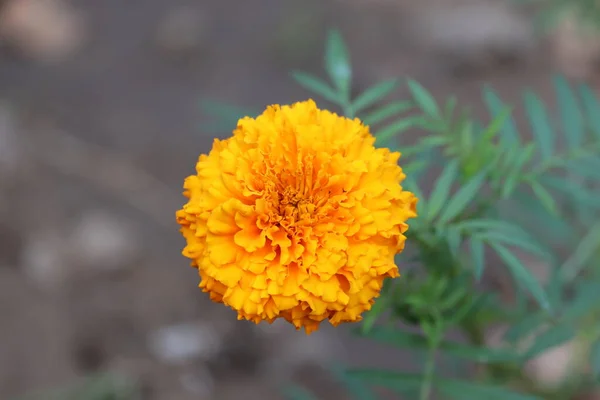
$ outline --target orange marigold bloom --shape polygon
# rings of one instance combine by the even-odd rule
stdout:
[[[209,155],[200,155],[196,168],[196,174],[185,179],[184,194],[189,200],[176,215],[187,244],[182,252],[198,270],[201,280],[199,287],[215,301],[223,303],[237,311],[239,319],[273,322],[277,318],[284,318],[299,329],[303,326],[308,334],[317,329],[320,323],[328,319],[332,325],[361,320],[361,314],[370,308],[380,291],[384,278],[400,276],[393,257],[404,249],[408,219],[416,216],[416,197],[399,185],[405,176],[397,163],[400,153],[374,147],[375,139],[359,119],[352,120],[318,108],[311,99],[288,106],[271,105],[258,118],[242,118],[230,139],[215,140]]]

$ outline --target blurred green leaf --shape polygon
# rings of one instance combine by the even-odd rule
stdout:
[[[473,264],[475,278],[479,281],[483,275],[485,267],[485,260],[484,256],[485,250],[483,241],[479,238],[475,237],[471,237],[470,242],[471,256]]]
[[[531,347],[526,351],[525,356],[526,359],[534,358],[550,349],[563,344],[574,338],[575,334],[574,326],[561,324],[562,325],[552,326],[538,336],[536,336]]]
[[[389,389],[399,393],[411,393],[420,388],[423,378],[420,374],[397,372],[393,371],[370,369],[349,369],[346,374],[352,378],[353,378],[362,380],[371,385]]]
[[[310,74],[299,71],[293,71],[292,74],[293,79],[299,84],[306,89],[314,93],[335,104],[339,104],[343,102],[342,101],[337,93],[327,83],[316,77]]]
[[[363,124],[371,126],[380,123],[391,117],[403,112],[410,110],[413,106],[412,102],[405,101],[403,102],[392,102],[366,115],[363,119]]]
[[[588,191],[586,188],[567,178],[563,178],[552,176],[545,176],[541,178],[541,182],[550,188],[561,191],[567,196],[579,203],[580,206],[599,208],[600,206],[600,194]],[[564,231],[563,229],[556,232]]]
[[[286,399],[291,400],[317,400],[317,398],[307,390],[299,386],[293,385],[287,385],[283,391]]]
[[[543,309],[550,310],[550,305],[546,294],[540,283],[527,267],[523,265],[521,261],[509,250],[503,246],[495,243],[490,243],[490,244],[505,263],[517,284],[529,291]]]
[[[452,185],[458,176],[459,170],[459,160],[456,159],[449,162],[444,169],[435,182],[431,195],[430,195],[428,211],[426,219],[432,221],[438,214],[448,199]]]
[[[453,227],[449,227],[446,231],[446,238],[451,255],[455,258],[458,258],[458,256],[462,242],[462,235],[460,230]]]
[[[600,245],[600,222],[596,222],[580,242],[572,254],[561,267],[562,274],[566,282],[569,282],[577,277],[582,270],[586,267],[588,263],[596,253]]]
[[[507,107],[491,87],[486,86],[483,91],[483,97],[492,118],[495,118],[503,112]],[[517,130],[516,125],[512,117],[508,116],[502,125],[502,142],[506,145],[511,145],[515,143],[520,143],[520,136]]]
[[[562,129],[567,141],[569,148],[579,148],[583,144],[585,136],[584,122],[577,99],[567,80],[562,76],[556,76],[554,80],[555,89],[557,94],[558,106],[561,116]]]
[[[597,140],[600,140],[600,104],[596,96],[589,86],[585,85],[579,85],[579,90],[580,97],[582,101],[584,114],[588,126],[592,132],[596,137]]]
[[[370,106],[371,106],[392,92],[398,85],[398,79],[391,79],[370,87],[355,99],[352,105],[353,111],[357,113]]]
[[[438,379],[435,386],[444,395],[457,400],[542,400],[535,396],[522,394],[514,392],[502,387],[469,381],[463,381],[447,379]]]
[[[503,187],[501,194],[503,198],[508,198],[513,192],[521,181],[523,174],[523,167],[532,160],[536,147],[534,143],[529,143],[520,151],[516,152],[517,156],[511,166]]]
[[[436,102],[431,94],[421,85],[417,82],[413,80],[408,80],[408,86],[413,98],[418,106],[427,116],[434,118],[440,118],[440,111],[438,107]]]
[[[453,356],[462,358],[481,363],[490,363],[509,362],[519,360],[521,356],[509,349],[505,348],[499,348],[495,349],[482,347],[478,347],[449,341],[442,341],[439,346],[440,350]],[[420,349],[424,351],[428,349],[428,338],[422,335],[401,330],[402,329],[380,326],[376,326],[367,334],[363,336],[373,340],[400,348],[413,349]]]
[[[540,152],[543,160],[548,160],[553,156],[555,144],[555,134],[552,128],[549,117],[547,113],[544,105],[537,95],[529,90],[525,92],[525,108],[533,134],[537,141]]]
[[[564,313],[564,318],[571,320],[575,320],[585,316],[594,311],[600,309],[600,282],[594,281],[580,281],[575,287],[575,295],[571,302],[569,303],[567,308]]]
[[[486,129],[481,132],[481,141],[486,142],[491,141],[501,130],[511,115],[512,109],[506,106],[503,111],[496,115]]]
[[[503,336],[504,340],[510,343],[517,343],[535,332],[549,320],[548,314],[540,311],[526,316],[510,328]]]
[[[600,339],[594,342],[591,349],[590,354],[590,363],[592,370],[593,376],[596,381],[600,380]]]
[[[348,51],[340,32],[336,30],[330,30],[327,37],[325,55],[325,68],[330,78],[339,91],[342,99],[346,101],[349,97],[352,73]]]
[[[479,193],[487,175],[487,170],[484,170],[470,180],[460,188],[454,196],[450,198],[445,208],[441,213],[439,220],[439,224],[446,224],[461,213]]]
[[[530,185],[534,193],[541,203],[546,210],[555,216],[558,214],[558,209],[554,198],[540,182],[536,181],[531,181]]]
[[[418,117],[409,117],[397,121],[377,131],[375,135],[378,142],[382,143],[386,143],[389,139],[406,131],[417,126],[419,121],[422,120]]]
[[[348,375],[345,369],[341,367],[335,366],[331,368],[333,374],[344,386],[351,398],[358,400],[377,400],[378,398],[369,387],[366,386],[363,382]]]

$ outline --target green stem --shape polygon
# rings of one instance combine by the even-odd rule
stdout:
[[[432,388],[435,369],[435,358],[437,346],[431,346],[429,350],[425,366],[424,374],[424,378],[421,387],[419,400],[429,400],[431,394]]]

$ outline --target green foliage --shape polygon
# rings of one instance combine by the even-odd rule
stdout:
[[[377,397],[365,385],[380,387],[423,400],[438,396],[445,399],[568,399],[583,392],[592,381],[600,382],[600,223],[596,222],[600,205],[600,104],[589,86],[571,84],[561,76],[553,80],[556,108],[551,108],[538,94],[525,89],[521,105],[509,106],[489,85],[482,89],[482,102],[487,108],[489,121],[480,121],[452,97],[442,102],[417,81],[394,79],[375,84],[352,99],[350,93],[352,72],[349,53],[339,33],[331,31],[326,42],[325,67],[329,82],[303,72],[292,73],[295,81],[315,95],[338,106],[348,118],[359,117],[373,131],[378,144],[402,153],[400,164],[408,176],[402,185],[419,196],[418,218],[410,221],[407,250],[399,259],[400,266],[415,262],[419,266],[404,270],[402,279],[386,281],[382,293],[355,333],[360,337],[419,354],[424,363],[421,373],[358,369],[337,370],[336,374],[357,400],[371,400]],[[586,350],[574,360],[573,370],[554,392],[543,389],[526,374],[525,363],[551,349],[573,341]],[[472,364],[482,372],[466,381],[459,371],[438,369],[438,355]],[[490,328],[499,324],[508,327],[499,345],[492,347],[485,340]],[[511,111],[521,106],[524,112],[526,130],[520,132]],[[510,276],[509,292],[500,292],[489,283]],[[409,99],[385,101],[400,86],[407,88]],[[544,266],[548,280],[539,279],[527,259]],[[448,340],[449,332],[462,332],[464,341]],[[297,399],[309,398],[305,392],[294,392]],[[500,299],[514,296],[513,302]]]
[[[79,384],[68,387],[58,389],[53,391],[29,395],[18,400],[141,400],[141,395],[136,385],[123,377],[111,374],[100,374],[89,377]]]

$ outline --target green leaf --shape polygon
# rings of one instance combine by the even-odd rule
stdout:
[[[493,90],[490,86],[486,86],[483,91],[483,97],[492,118],[496,117],[504,111],[507,107]],[[505,145],[511,145],[516,143],[520,143],[520,136],[517,130],[516,125],[512,117],[507,117],[502,126],[501,133],[502,131],[502,140]]]
[[[442,341],[439,346],[440,350],[452,355],[458,357],[481,363],[492,363],[509,362],[518,360],[521,356],[509,349],[503,348],[491,349],[493,348],[477,347],[461,343],[446,341]],[[372,340],[399,348],[412,349],[419,349],[425,351],[428,349],[428,342],[427,337],[418,334],[405,331],[393,327],[377,326],[364,336]]]
[[[359,379],[371,385],[389,389],[399,393],[411,393],[420,388],[423,378],[421,374],[405,373],[392,371],[371,369],[349,369],[346,374],[352,378]]]
[[[451,255],[456,259],[458,256],[462,242],[462,235],[460,230],[453,227],[449,227],[446,231],[446,238]]]
[[[331,372],[335,377],[344,387],[350,396],[352,398],[358,400],[376,400],[378,399],[371,389],[366,386],[363,382],[348,375],[346,369],[336,365],[331,368]]]
[[[590,353],[590,363],[592,370],[593,376],[596,381],[600,380],[600,340],[596,340],[593,344]]]
[[[481,132],[481,141],[485,143],[485,142],[489,142],[500,132],[502,128],[507,122],[513,110],[509,107],[505,107],[502,111],[496,115],[486,129]]]
[[[448,199],[450,192],[451,186],[458,176],[459,170],[459,160],[454,160],[450,161],[439,176],[434,185],[434,187],[430,196],[427,217],[427,221],[432,221],[438,214]]]
[[[529,269],[522,264],[522,263],[513,253],[503,246],[495,243],[490,243],[490,244],[505,263],[517,284],[529,291],[543,309],[550,310],[550,306],[549,301],[545,292],[539,281],[533,275]]]
[[[330,78],[339,91],[343,100],[348,100],[349,96],[352,73],[348,52],[340,31],[335,30],[331,30],[328,34],[325,53],[325,68]]]
[[[543,312],[538,312],[531,315],[528,315],[520,321],[512,326],[504,335],[502,338],[510,343],[517,343],[532,334],[548,321],[549,317],[547,313]]]
[[[585,316],[592,312],[597,311],[600,307],[600,283],[596,281],[584,281],[577,283],[575,296],[569,304],[567,309],[564,314],[565,319],[575,320]]]
[[[552,195],[544,188],[540,182],[536,181],[531,181],[531,187],[534,193],[544,208],[554,216],[558,215],[558,211],[556,203]]]
[[[583,239],[579,243],[572,255],[568,258],[562,266],[561,269],[565,282],[569,282],[577,277],[581,271],[582,271],[597,253],[598,249],[600,246],[600,222],[596,222],[590,229]]]
[[[391,79],[375,85],[369,88],[356,98],[353,103],[352,106],[354,112],[357,113],[370,106],[389,94],[398,86],[398,79]]]
[[[390,279],[386,279],[383,284],[383,286],[380,297],[376,300],[371,309],[364,315],[363,320],[361,324],[361,330],[362,334],[367,334],[373,327],[376,321],[388,308],[392,299],[389,295],[390,290],[393,283]]]
[[[586,121],[588,126],[597,139],[600,140],[600,104],[596,96],[589,86],[585,85],[579,85],[579,92],[582,102]]]
[[[366,115],[363,119],[363,124],[371,126],[380,123],[393,116],[400,113],[410,110],[414,105],[410,102],[407,101],[403,102],[392,102]]]
[[[525,354],[525,358],[528,359],[534,358],[550,349],[561,345],[574,338],[576,332],[572,325],[559,325],[557,326],[553,326],[548,329],[536,337],[532,345]]]
[[[479,281],[483,275],[485,267],[485,258],[484,256],[485,250],[483,241],[477,237],[472,237],[470,240],[471,257],[473,262],[474,272],[475,278]]]
[[[518,154],[511,167],[503,187],[501,194],[503,198],[508,198],[513,192],[521,181],[523,174],[523,168],[532,158],[536,149],[535,143],[530,143],[517,153]]]
[[[294,385],[288,385],[284,390],[285,397],[289,400],[317,400],[315,396],[305,389],[301,387]]]
[[[554,83],[558,101],[558,107],[560,111],[563,133],[566,137],[570,149],[578,148],[583,144],[585,133],[583,119],[578,102],[574,93],[566,79],[561,76],[554,77]]]
[[[487,243],[500,243],[511,246],[514,246],[524,250],[532,254],[539,256],[544,259],[547,260],[551,259],[548,251],[531,239],[532,240],[525,240],[521,237],[510,235],[509,233],[498,231],[490,231],[486,232],[478,233],[474,236],[482,240]]]
[[[600,208],[600,196],[596,193],[592,193],[585,188],[570,180],[553,176],[545,176],[540,180],[547,186],[553,189],[559,190],[573,200],[579,203],[580,206],[584,206],[596,208]]]
[[[384,143],[388,140],[395,136],[404,132],[410,129],[418,126],[418,122],[421,120],[420,117],[410,117],[403,119],[399,120],[379,130],[375,135],[377,139],[378,143]]]
[[[338,94],[326,83],[320,79],[310,74],[298,71],[293,71],[292,74],[293,79],[303,87],[308,90],[314,93],[335,104],[340,104],[341,100]]]
[[[428,116],[434,118],[440,118],[440,111],[435,100],[431,94],[422,86],[417,82],[413,80],[408,80],[408,86],[414,100],[421,110]]]
[[[437,379],[435,386],[440,392],[452,399],[461,400],[542,400],[536,396],[517,393],[509,390],[503,387],[484,384],[472,381],[463,381],[447,379]]]
[[[526,91],[524,98],[525,102],[525,108],[533,134],[537,141],[540,152],[543,160],[548,160],[553,156],[555,144],[555,134],[551,126],[550,120],[544,105],[537,95],[530,91]]]
[[[439,224],[446,224],[461,213],[477,195],[480,191],[487,175],[487,170],[484,170],[470,180],[463,186],[457,192],[448,202],[445,209],[443,210],[439,219]]]

